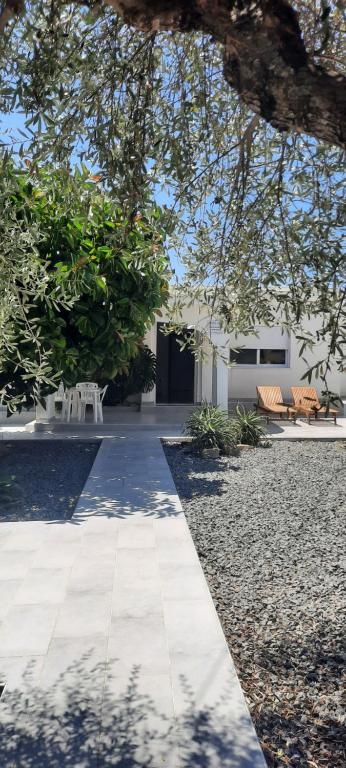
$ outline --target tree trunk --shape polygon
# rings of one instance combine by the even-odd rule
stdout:
[[[186,0],[107,0],[126,22],[144,31],[167,30],[184,32],[201,31],[210,35],[224,46],[225,76],[228,82],[251,109],[279,130],[307,133],[322,141],[346,147],[346,78],[339,73],[329,72],[314,64],[307,53],[299,25],[297,14],[288,0]]]

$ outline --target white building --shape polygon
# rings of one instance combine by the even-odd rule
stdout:
[[[284,399],[290,399],[290,386],[308,384],[300,380],[307,369],[307,364],[299,355],[300,342],[293,335],[283,331],[281,327],[258,327],[256,336],[232,336],[221,332],[217,323],[206,316],[205,309],[196,305],[185,308],[180,321],[188,327],[200,328],[213,344],[204,343],[205,360],[199,362],[188,348],[181,353],[175,334],[165,335],[160,331],[161,325],[169,322],[168,313],[161,316],[146,335],[145,342],[157,356],[157,385],[151,392],[142,395],[142,409],[151,406],[165,404],[196,404],[206,400],[226,409],[232,401],[246,401],[253,404],[256,400],[256,385],[267,384],[281,386]],[[346,371],[340,372],[335,364],[327,378],[329,390],[345,399],[346,393]],[[323,342],[315,346],[313,351],[305,355],[309,365],[324,358],[326,347]],[[305,329],[314,332],[320,325],[317,317],[305,321]],[[323,381],[314,378],[311,383],[319,394],[325,387]],[[235,365],[229,366],[232,355],[231,348],[241,348]],[[213,355],[212,344],[217,346],[219,355]]]

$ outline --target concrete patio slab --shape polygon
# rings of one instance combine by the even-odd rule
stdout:
[[[42,603],[36,603],[35,605],[17,604],[9,608],[0,628],[0,644],[1,654],[6,657],[12,656],[41,655],[47,653],[49,645],[53,632],[58,613],[58,607]]]
[[[296,423],[285,421],[271,421],[266,425],[266,429],[271,438],[279,439],[304,440],[346,440],[346,418],[341,417],[337,419],[336,426],[331,419],[320,418],[314,421],[309,425],[306,420],[297,419]]]
[[[29,655],[23,656],[1,656],[0,675],[0,682],[5,683],[5,692],[6,696],[10,692],[15,693],[19,690],[22,697],[26,690],[30,690],[33,685],[37,685],[41,675],[45,661],[46,656],[42,655],[29,656]]]
[[[64,601],[70,572],[68,568],[49,568],[45,569],[37,568],[30,568],[15,595],[14,604],[24,605],[33,604],[51,605],[60,604]]]
[[[5,595],[0,612],[0,680],[8,683],[0,703],[0,768],[12,768],[17,763],[28,768],[109,768],[195,768],[204,764],[211,768],[265,768],[265,763],[208,588],[159,439],[160,429],[121,429],[105,435],[72,520],[0,524],[0,594]],[[26,433],[27,439],[46,439],[45,433]],[[35,672],[25,679],[25,671],[35,660]]]
[[[182,435],[182,419],[178,416],[176,410],[170,420],[164,419],[159,408],[149,415],[144,412],[136,412],[130,411],[128,415],[115,416],[116,408],[105,409],[105,423],[96,425],[90,422],[65,424],[58,422],[44,425],[44,431],[35,432],[35,422],[31,426],[32,432],[19,425],[11,427],[6,425],[0,426],[0,440],[28,439],[32,440],[43,439],[82,439],[112,439],[116,433],[123,442],[124,450],[126,451],[125,435],[142,430],[147,434],[160,435],[160,437],[176,437]],[[265,426],[271,437],[282,439],[312,439],[323,440],[346,439],[346,417],[342,414],[337,420],[336,426],[331,419],[318,418],[309,425],[305,419],[298,418],[295,424],[291,421],[281,420],[271,420]],[[131,456],[141,455],[143,464],[150,460],[140,447],[131,452]],[[107,415],[108,410],[112,411],[112,415]]]

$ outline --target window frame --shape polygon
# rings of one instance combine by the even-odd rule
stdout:
[[[271,348],[261,348],[257,351],[259,352],[258,359],[259,363],[258,361],[259,366],[264,368],[271,367],[277,367],[279,368],[288,367],[287,364],[288,354],[288,350],[284,348],[277,348],[276,350]],[[262,363],[260,360],[262,351],[273,351],[284,352],[285,354],[285,362],[283,363]]]
[[[289,348],[276,348],[279,350],[285,352],[285,363],[260,363],[260,356],[261,350],[267,349],[267,347],[257,347],[256,350],[256,363],[247,364],[234,362],[230,359],[230,363],[232,367],[237,367],[241,369],[249,369],[260,368],[265,370],[274,368],[281,369],[290,367],[289,352]],[[254,349],[252,346],[247,349]],[[231,349],[230,351],[230,358],[231,356]]]
[[[231,364],[235,364],[239,367],[250,368],[256,367],[258,359],[258,349],[253,347],[243,347],[239,349],[239,352],[246,351],[254,351],[256,354],[256,361],[253,363],[240,363],[236,361],[238,360],[231,360],[231,355],[233,351],[233,350],[230,349],[230,362]],[[237,357],[237,353],[234,352],[235,357]]]

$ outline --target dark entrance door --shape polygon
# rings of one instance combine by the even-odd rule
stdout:
[[[157,331],[157,362],[156,403],[194,403],[194,381],[195,359],[190,349],[186,349],[182,351],[177,341],[179,337],[177,333],[172,333],[165,335],[160,331],[164,324],[158,322]]]

